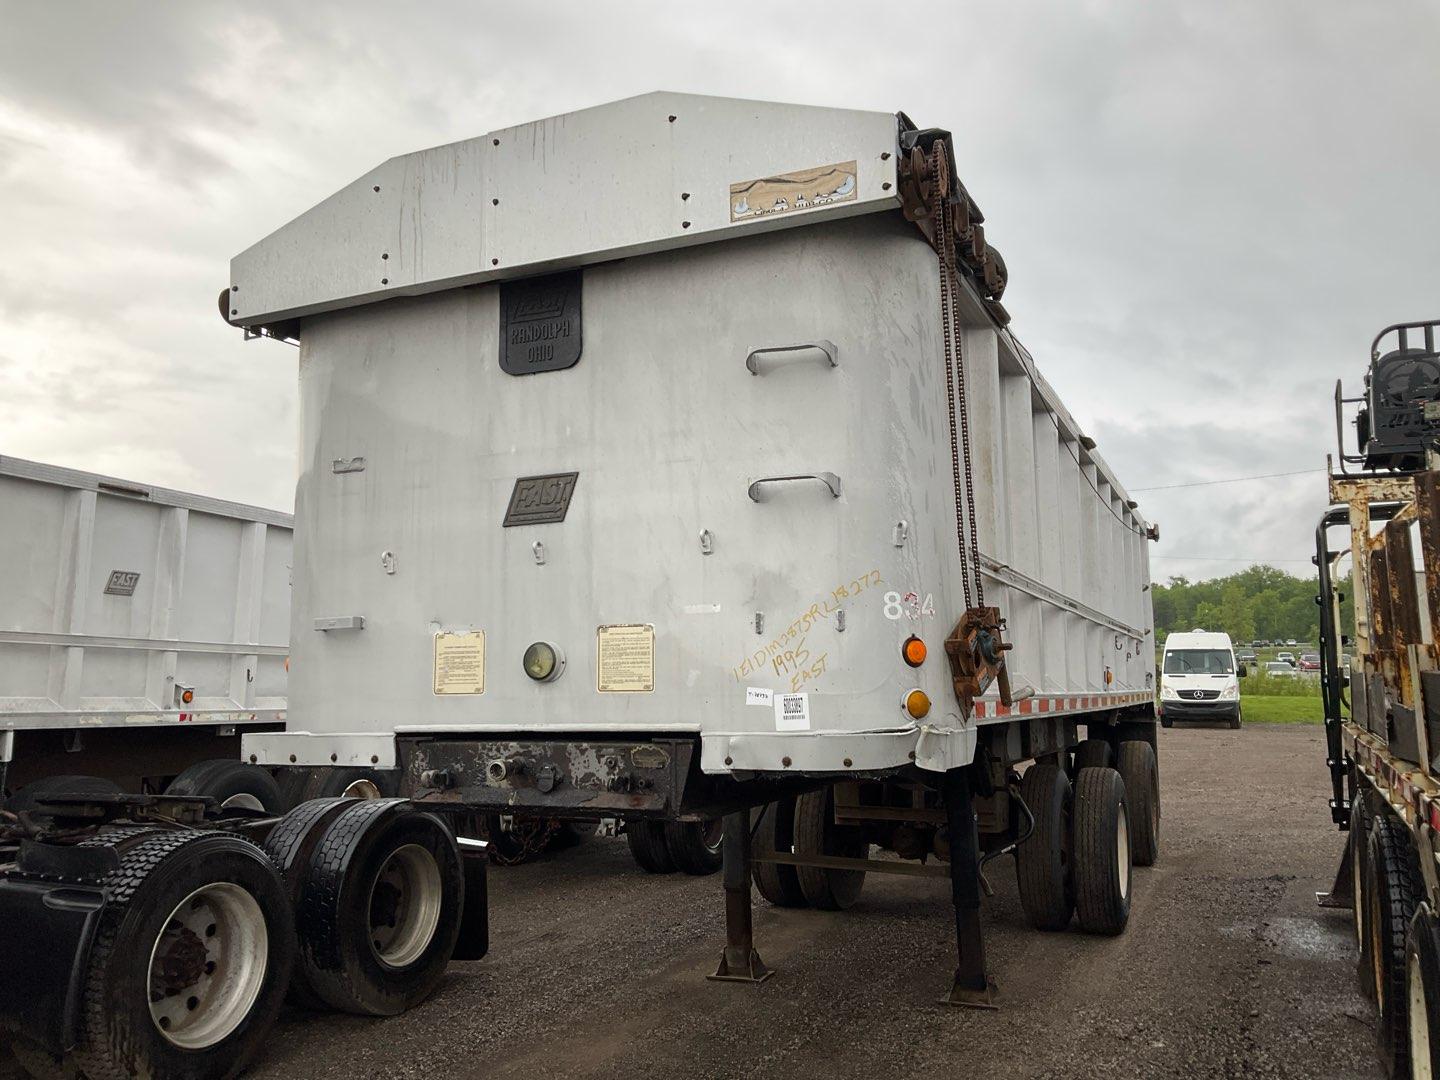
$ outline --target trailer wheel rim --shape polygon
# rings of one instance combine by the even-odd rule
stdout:
[[[1116,836],[1117,856],[1117,864],[1120,896],[1123,898],[1128,896],[1130,881],[1131,859],[1130,842],[1127,816],[1123,808],[1117,818]]]
[[[444,890],[440,870],[434,855],[428,848],[418,844],[405,844],[392,852],[380,869],[372,886],[369,907],[369,934],[372,947],[378,960],[387,966],[401,968],[413,963],[424,953],[433,939],[439,923]]]
[[[226,798],[220,804],[222,809],[239,808],[263,812],[265,808],[259,799],[253,794],[246,792],[240,792]]]
[[[152,946],[148,968],[149,1008],[153,1023],[167,1041],[184,1050],[202,1050],[225,1040],[249,1015],[264,985],[268,962],[268,926],[260,905],[250,892],[234,882],[212,882],[194,891],[174,908]]]
[[[713,853],[720,853],[723,842],[723,818],[718,818],[701,823],[701,841],[707,850]]]
[[[1407,963],[1408,1010],[1411,1075],[1416,1080],[1432,1080],[1433,1076],[1430,1046],[1430,1035],[1423,977],[1418,952],[1412,950]]]
[[[363,799],[377,799],[383,796],[375,782],[367,778],[363,778],[353,781],[345,787],[341,797]]]
[[[1377,1009],[1383,1014],[1386,1002],[1386,991],[1384,975],[1384,944],[1381,929],[1382,918],[1377,917],[1369,920],[1371,947],[1372,970],[1375,983]],[[1383,910],[1377,904],[1377,911]]]
[[[1357,949],[1363,947],[1364,941],[1364,901],[1359,850],[1352,852],[1351,864],[1352,874],[1352,898],[1354,929]],[[1352,830],[1356,826],[1352,820]]]

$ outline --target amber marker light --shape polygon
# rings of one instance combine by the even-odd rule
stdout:
[[[928,649],[924,642],[917,637],[913,635],[906,639],[902,646],[902,654],[905,661],[910,667],[918,667],[924,663],[928,654]]]
[[[931,706],[930,700],[925,692],[917,688],[906,693],[903,702],[904,710],[914,719],[922,719],[929,714]]]

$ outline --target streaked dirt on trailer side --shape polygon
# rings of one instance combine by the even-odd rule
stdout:
[[[1316,908],[1313,893],[1330,885],[1343,839],[1329,824],[1321,729],[1289,725],[1241,729],[1179,728],[1160,733],[1164,825],[1160,865],[1137,871],[1131,924],[1119,939],[1033,932],[1024,925],[1009,863],[991,867],[996,894],[984,911],[991,970],[1001,989],[1001,1010],[991,1013],[940,1007],[954,957],[946,882],[871,876],[857,909],[845,914],[772,910],[756,897],[756,945],[777,974],[759,988],[708,982],[723,936],[719,878],[651,877],[634,868],[623,840],[600,839],[529,865],[492,871],[492,954],[482,962],[454,965],[436,996],[406,1015],[385,1021],[287,1012],[252,1075],[267,1078],[628,1076],[865,1078],[918,1075],[1070,1078],[1251,1077],[1370,1078],[1382,1075],[1373,1058],[1373,1010],[1356,989],[1349,914]]]

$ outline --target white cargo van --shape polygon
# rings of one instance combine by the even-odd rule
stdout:
[[[1190,633],[1172,633],[1165,639],[1162,668],[1160,709],[1162,725],[1169,728],[1175,720],[1226,720],[1233,729],[1241,727],[1241,712],[1239,678],[1246,670],[1236,662],[1231,640],[1226,633],[1204,631],[1198,628]]]

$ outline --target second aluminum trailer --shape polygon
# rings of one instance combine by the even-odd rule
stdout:
[[[896,115],[654,93],[390,159],[234,259],[221,313],[248,333],[298,341],[301,418],[289,732],[246,736],[248,760],[282,768],[336,763],[400,768],[416,802],[493,812],[623,816],[664,844],[666,824],[726,814],[727,943],[717,977],[752,981],[768,974],[750,938],[750,880],[777,905],[848,907],[866,872],[900,869],[951,877],[961,954],[950,1001],[990,1002],[977,914],[984,862],[1016,851],[1025,911],[1036,927],[1120,932],[1128,919],[1131,865],[1155,860],[1160,830],[1147,541],[1157,535],[1012,333],[1001,300],[1008,276],[977,205],[955,175],[955,139]],[[911,860],[870,859],[875,845]]]

